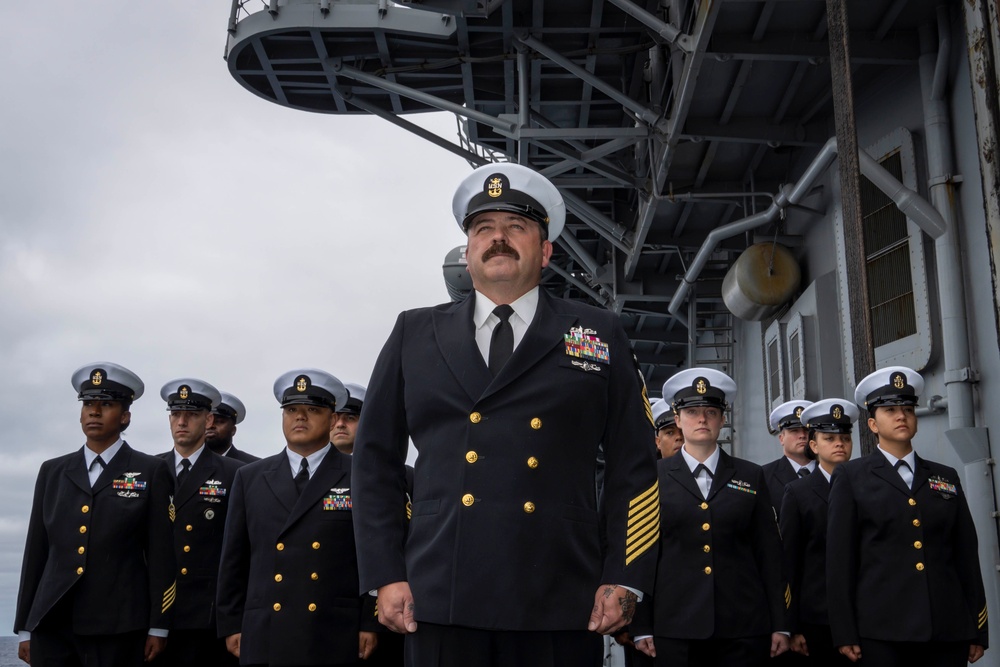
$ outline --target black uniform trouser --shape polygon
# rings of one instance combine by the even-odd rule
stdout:
[[[214,629],[175,629],[170,632],[165,651],[152,663],[150,667],[190,667],[196,665],[211,665],[215,667],[235,667],[239,666],[239,660],[227,651],[225,645],[225,639],[218,638]]]
[[[809,663],[815,667],[847,667],[852,664],[849,659],[841,654],[837,648],[833,645],[831,631],[829,625],[816,625],[803,623],[801,631],[805,637],[809,654]]]
[[[691,640],[677,639],[655,636],[654,641],[656,656],[654,663],[655,667],[760,667],[770,664],[771,635],[762,635],[745,638],[713,638],[701,640]]]
[[[966,667],[971,642],[891,642],[861,638],[860,643],[862,657],[858,664],[876,667],[910,667],[915,664],[924,667]]]
[[[405,667],[600,667],[603,661],[603,638],[596,633],[585,631],[492,631],[419,622],[417,632],[405,636]]]

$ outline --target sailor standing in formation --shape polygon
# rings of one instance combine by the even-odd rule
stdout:
[[[829,498],[827,557],[828,599],[833,642],[848,659],[882,667],[900,667],[919,664],[929,667],[959,667],[980,658],[988,644],[987,610],[974,523],[956,470],[917,456],[911,442],[918,429],[915,407],[925,382],[914,370],[896,365],[872,373],[860,382],[855,392],[855,402],[869,410],[868,426],[878,437],[878,449],[868,456],[842,464],[833,473]]]
[[[468,270],[476,290],[461,303],[402,312],[379,357],[371,379],[354,452],[355,513],[363,591],[378,589],[379,616],[386,626],[405,633],[408,666],[512,667],[601,665],[603,644],[598,633],[610,633],[630,621],[638,593],[650,590],[658,533],[657,492],[649,406],[624,330],[614,313],[550,296],[538,286],[566,214],[559,190],[538,173],[517,164],[490,164],[470,173],[452,200],[455,217],[468,236]],[[405,465],[409,437],[417,449],[411,522],[398,510],[406,504]],[[599,511],[594,493],[597,452],[602,443],[606,459],[603,511]]]
[[[792,481],[806,476],[815,471],[816,461],[809,458],[807,451],[807,430],[800,419],[801,412],[811,404],[800,399],[783,403],[773,410],[769,417],[769,424],[772,431],[777,431],[783,455],[779,458],[762,466],[776,516],[780,516],[780,509],[785,486]]]
[[[654,422],[655,436],[655,442],[660,459],[670,458],[678,452],[682,446],[684,441],[682,433],[676,424],[673,408],[669,402],[660,398],[652,403],[651,409]]]
[[[278,454],[241,467],[234,482],[224,542],[218,589],[218,625],[231,653],[239,657],[241,665],[353,665],[376,650],[374,602],[370,595],[360,595],[352,515],[351,457],[333,448],[328,438],[337,407],[347,402],[348,392],[337,378],[321,370],[305,369],[285,373],[274,382],[274,395],[282,407],[282,428],[287,446]]]
[[[816,402],[804,408],[798,418],[808,430],[807,453],[818,462],[815,472],[789,483],[784,489],[780,517],[780,523],[786,570],[792,594],[789,616],[793,651],[809,658],[808,664],[824,667],[848,664],[846,659],[832,645],[826,589],[827,535],[827,519],[830,478],[837,467],[850,459],[852,452],[852,428],[859,415],[858,407],[848,399],[834,398]]]
[[[211,385],[198,379],[176,379],[164,385],[159,393],[169,409],[169,422],[174,449],[159,456],[169,465],[175,479],[172,513],[177,579],[177,599],[174,612],[174,626],[166,648],[157,665],[184,667],[198,664],[233,665],[238,663],[226,649],[224,640],[218,639],[216,629],[215,596],[230,491],[237,470],[243,463],[235,459],[219,456],[205,445],[206,431],[213,419],[212,410],[218,407],[221,394]]]
[[[221,400],[212,410],[213,418],[206,432],[206,443],[210,449],[219,455],[247,463],[259,460],[259,457],[237,449],[233,443],[234,436],[237,431],[237,425],[243,421],[246,415],[245,405],[234,395],[224,392],[220,392]]]
[[[656,581],[651,600],[642,604],[640,617],[632,628],[637,647],[665,667],[716,667],[765,665],[769,658],[788,650],[786,605],[788,590],[781,563],[781,542],[763,473],[758,465],[728,455],[718,444],[727,404],[738,388],[732,378],[715,369],[693,368],[679,372],[663,385],[663,396],[671,402],[685,442],[679,453],[658,463],[660,511],[662,525]]]
[[[162,652],[171,625],[176,591],[173,541],[169,510],[174,481],[163,460],[134,450],[120,437],[131,421],[130,405],[143,394],[143,382],[127,368],[108,362],[97,362],[78,369],[72,376],[72,384],[82,402],[80,422],[87,442],[79,451],[43,462],[37,479],[24,554],[14,627],[20,638],[18,657],[36,667],[69,667],[91,665],[106,667],[137,667]]]

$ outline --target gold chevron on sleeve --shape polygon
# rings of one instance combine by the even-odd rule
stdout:
[[[625,564],[628,565],[655,544],[659,538],[659,507],[658,482],[654,482],[653,485],[630,501],[626,530],[626,543]]]
[[[176,597],[176,579],[171,585],[171,586],[164,591],[161,609],[161,613],[165,613],[170,608],[174,602]]]
[[[651,408],[651,405],[648,399],[648,395],[646,389],[645,384],[643,384],[641,393],[642,397],[642,401],[646,415],[651,425],[655,425]]]
[[[786,583],[786,589],[784,593],[784,598],[786,609],[790,607],[791,600],[791,596],[790,585]]]
[[[979,612],[978,619],[978,624],[977,629],[982,630],[986,624],[988,619],[988,611],[986,606],[984,605],[983,609]]]
[[[411,501],[408,500],[405,506],[405,512],[407,520],[411,520],[412,518],[412,505]]]

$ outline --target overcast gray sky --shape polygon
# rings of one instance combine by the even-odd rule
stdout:
[[[168,422],[159,387],[175,377],[198,377],[242,398],[249,412],[236,437],[238,446],[262,456],[282,448],[279,408],[270,390],[275,377],[292,368],[320,367],[345,380],[364,383],[399,310],[448,301],[440,270],[446,251],[465,242],[449,211],[456,182],[471,169],[464,161],[376,118],[315,115],[283,108],[252,96],[230,77],[223,58],[229,2],[144,2],[109,0],[99,2],[0,2],[0,317],[0,434],[3,460],[0,475],[0,626],[10,632],[34,480],[41,461],[77,449],[84,443],[70,373],[85,363],[104,359],[126,365],[144,380],[147,393],[135,403],[127,441],[142,452],[157,453],[170,449]],[[410,117],[443,136],[455,139],[455,117],[441,114]]]

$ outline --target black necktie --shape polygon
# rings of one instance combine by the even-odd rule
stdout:
[[[705,464],[699,463],[693,472],[695,479],[698,484],[706,500],[712,485],[712,480],[714,476],[712,472]],[[699,479],[701,471],[706,472],[708,484],[703,489],[702,483]]]
[[[306,458],[302,458],[299,471],[295,476],[294,479],[295,484],[298,495],[302,493],[309,480],[309,466]]]
[[[704,471],[707,475],[710,480],[714,477],[713,473],[709,470],[705,464],[699,463],[696,467],[694,471],[694,475],[697,479],[701,471]]]
[[[912,471],[908,463],[900,458],[894,466],[907,487],[912,489],[913,476]]]
[[[511,305],[500,305],[493,310],[493,314],[497,316],[500,321],[493,330],[491,340],[488,367],[493,376],[497,375],[513,353],[513,331],[509,319],[513,311]]]
[[[811,473],[810,469],[806,467],[801,467],[798,471],[797,473],[800,478],[807,476]]]
[[[190,472],[191,463],[188,458],[183,458],[181,462],[182,469],[177,475],[177,487],[180,488],[188,476]]]
[[[99,454],[92,462],[89,469],[92,473],[99,465],[97,476],[92,483],[92,487],[94,485],[106,466],[104,460]]]

